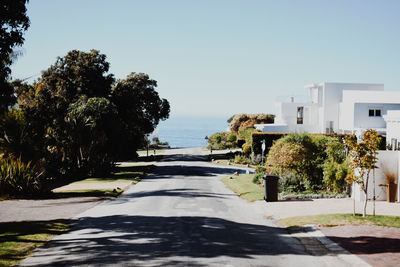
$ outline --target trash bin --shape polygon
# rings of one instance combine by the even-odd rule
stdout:
[[[267,174],[263,176],[264,182],[264,197],[265,201],[270,202],[278,201],[278,183],[279,177],[274,175],[267,175]]]

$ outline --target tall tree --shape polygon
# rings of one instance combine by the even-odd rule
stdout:
[[[14,104],[16,100],[12,86],[9,82],[9,77],[11,72],[10,67],[14,59],[13,52],[15,48],[22,45],[24,41],[23,34],[28,28],[30,24],[29,18],[26,14],[26,4],[29,0],[0,0],[0,115],[9,108],[8,107]]]
[[[160,120],[164,120],[169,117],[170,107],[169,102],[165,99],[161,99],[155,89],[157,86],[157,81],[150,79],[148,75],[143,73],[131,73],[124,79],[118,82],[118,84],[112,89],[111,100],[116,106],[118,110],[118,115],[120,119],[124,134],[120,138],[125,140],[119,144],[122,145],[119,152],[120,156],[125,157],[145,144],[145,135],[153,132]]]
[[[64,57],[57,58],[56,63],[43,72],[42,77],[33,86],[17,83],[19,100],[19,106],[23,111],[28,124],[30,134],[35,144],[39,144],[49,172],[55,175],[73,173],[79,175],[93,174],[108,171],[113,162],[118,159],[136,156],[136,150],[143,145],[145,135],[152,132],[160,120],[168,118],[170,106],[167,100],[161,99],[155,89],[157,82],[150,79],[148,75],[132,73],[115,85],[113,75],[108,73],[109,64],[106,60],[106,56],[95,50],[88,52],[73,50]]]
[[[364,193],[365,197],[363,212],[363,217],[367,216],[366,215],[366,211],[368,199],[368,195],[369,179],[371,171],[376,168],[378,150],[381,141],[381,137],[379,135],[376,131],[371,129],[367,129],[363,134],[361,142],[357,142],[357,138],[353,136],[346,138],[346,144],[350,149],[349,155],[351,160],[350,161],[350,165],[353,171],[352,175],[347,178],[348,181],[358,183]]]

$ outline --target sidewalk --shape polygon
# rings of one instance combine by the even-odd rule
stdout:
[[[261,210],[266,217],[271,217],[278,220],[284,218],[299,216],[326,214],[347,213],[353,213],[353,200],[349,198],[344,198],[342,199],[319,199],[299,201],[283,201],[273,202],[257,201],[252,203],[257,209]],[[391,203],[384,201],[376,201],[376,215],[385,215],[400,216],[400,203]],[[364,202],[356,202],[356,213],[362,213]],[[367,214],[372,214],[373,203],[369,200],[367,208]]]

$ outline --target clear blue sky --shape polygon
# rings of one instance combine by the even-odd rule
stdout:
[[[385,90],[400,90],[400,1],[381,0],[287,1],[281,0],[269,1],[243,0],[159,1],[107,0],[31,0],[27,9],[32,25],[25,34],[24,55],[12,66],[13,78],[25,78],[39,73],[55,62],[57,56],[63,56],[72,49],[84,50],[97,49],[104,53],[111,64],[111,72],[118,78],[124,78],[129,72],[145,72],[158,82],[158,92],[171,103],[173,115],[206,115],[227,116],[237,113],[275,113],[274,101],[290,96],[307,94],[303,86],[316,81],[385,83]]]

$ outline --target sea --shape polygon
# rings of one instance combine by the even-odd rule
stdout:
[[[205,138],[217,132],[225,132],[229,125],[227,122],[228,117],[213,117],[179,116],[170,116],[170,118],[164,121],[160,122],[156,130],[160,141],[169,143],[170,147],[176,148],[205,147],[208,143]]]

